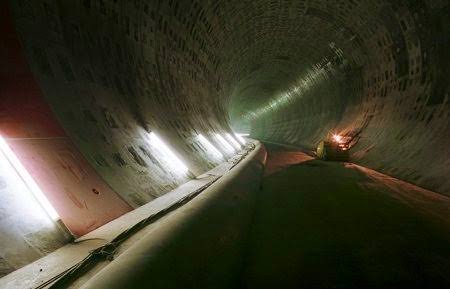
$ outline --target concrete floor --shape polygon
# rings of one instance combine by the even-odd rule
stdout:
[[[295,150],[268,145],[269,156],[266,173],[258,203],[241,281],[240,288],[438,288],[450,288],[450,202],[449,198],[356,165],[315,160],[307,155]]]

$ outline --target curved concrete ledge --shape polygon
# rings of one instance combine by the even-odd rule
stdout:
[[[109,289],[120,288],[147,288],[151,279],[151,288],[178,288],[181,283],[184,288],[230,288],[237,277],[236,273],[240,268],[240,258],[246,239],[246,232],[252,218],[256,194],[260,186],[266,155],[264,147],[259,143],[255,150],[245,159],[219,180],[190,202],[161,220],[155,228],[86,283],[83,288]]]
[[[83,260],[96,251],[109,246],[112,241],[115,247],[114,256],[118,256],[126,251],[155,227],[159,227],[159,221],[154,220],[156,216],[168,216],[169,212],[178,207],[177,203],[185,203],[199,194],[206,192],[206,188],[210,186],[225,175],[229,173],[233,168],[240,167],[240,163],[244,163],[249,159],[255,158],[255,153],[260,147],[259,142],[252,141],[255,147],[248,147],[227,161],[170,192],[145,205],[126,214],[84,236],[46,256],[4,277],[0,278],[0,287],[14,289],[31,288],[53,286],[66,288],[70,282],[70,288],[79,288],[89,279],[105,267],[109,265],[109,261],[104,261],[103,258],[93,260],[86,272],[70,273],[70,280],[57,278],[75,267],[79,267]],[[119,235],[123,235],[124,231],[129,231],[133,226],[133,233],[120,242],[116,242]],[[52,282],[59,280],[57,285]],[[135,228],[138,224],[139,228]]]

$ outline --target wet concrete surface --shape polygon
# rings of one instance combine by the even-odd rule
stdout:
[[[243,288],[450,288],[450,198],[350,163],[328,162],[317,160],[299,151],[267,144],[269,154],[267,167],[255,214],[242,276],[238,287]]]

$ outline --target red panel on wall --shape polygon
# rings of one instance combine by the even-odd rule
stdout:
[[[1,98],[0,107],[0,129],[5,137],[40,137],[65,136],[65,133],[54,117],[52,112],[48,104],[43,99],[39,88],[26,63],[26,61],[22,53],[22,49],[14,28],[11,17],[9,13],[8,1],[2,1],[0,4],[0,66],[0,94]]]
[[[59,214],[68,228],[78,237],[127,212],[131,209],[103,180],[99,178],[95,171],[77,151],[70,141],[64,138],[58,139],[10,140],[9,144],[15,153],[26,166],[27,170],[30,172]]]
[[[10,12],[9,1],[1,1],[0,7],[0,132],[55,208],[63,221],[75,235],[80,236],[106,223],[133,209],[112,190],[99,176],[74,146],[59,124],[49,106],[44,99],[40,89],[26,62],[22,49],[15,30]]]

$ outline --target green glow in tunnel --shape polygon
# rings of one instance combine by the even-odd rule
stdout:
[[[277,110],[286,105],[302,98],[302,96],[314,87],[318,85],[325,80],[327,80],[331,75],[336,73],[337,69],[341,69],[345,66],[336,66],[335,60],[340,59],[343,63],[348,64],[344,58],[342,50],[336,46],[334,42],[328,44],[331,51],[331,54],[323,58],[304,73],[286,90],[270,101],[265,105],[253,111],[251,111],[243,115],[244,119],[251,121],[261,117],[269,112]]]
[[[296,100],[301,98],[306,92],[316,85],[322,80],[327,79],[327,73],[324,67],[318,65],[310,70],[304,75],[301,76],[289,89],[272,100],[264,106],[259,108],[244,115],[244,118],[248,120],[254,120],[271,111],[277,110],[286,105]]]

